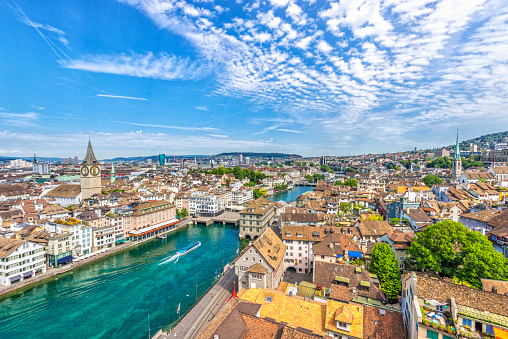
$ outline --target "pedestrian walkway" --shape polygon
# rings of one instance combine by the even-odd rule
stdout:
[[[181,338],[185,339],[196,338],[200,332],[204,330],[214,317],[222,308],[225,304],[226,300],[232,295],[234,285],[233,283],[238,279],[233,266],[226,273],[210,290],[191,310],[177,325],[176,327],[169,332],[165,332],[159,331],[152,339],[158,339]]]

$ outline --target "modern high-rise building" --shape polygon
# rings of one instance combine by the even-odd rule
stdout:
[[[71,157],[68,157],[67,159],[67,163],[70,164],[72,164],[72,160]]]
[[[88,199],[92,197],[96,194],[101,194],[101,172],[100,165],[95,156],[92,148],[91,141],[89,140],[87,152],[81,166],[80,176],[82,197],[83,200]]]
[[[147,163],[148,165],[152,165],[152,160],[150,157],[148,160],[147,158]]]
[[[63,158],[62,161],[63,164],[67,164],[67,158]]]
[[[166,158],[165,154],[159,154],[159,163],[162,167],[163,166],[166,164]]]
[[[245,157],[245,163],[246,165],[250,165],[251,161],[251,158],[249,157]]]
[[[320,165],[323,166],[327,164],[327,162],[326,157],[322,156],[320,159]]]
[[[74,156],[74,165],[78,165],[79,164],[77,155],[75,158]]]

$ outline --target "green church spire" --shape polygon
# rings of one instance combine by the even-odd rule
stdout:
[[[111,183],[114,183],[116,179],[114,165],[112,162],[111,175]]]
[[[457,137],[455,150],[454,159],[460,159],[459,141],[459,136],[458,131],[457,129]]]

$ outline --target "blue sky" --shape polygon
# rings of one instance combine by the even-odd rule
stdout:
[[[65,1],[39,2],[6,0],[0,7],[0,155],[24,156],[36,153],[41,156],[84,156],[89,130],[98,158],[158,154],[211,154],[230,151],[290,152],[305,155],[339,155],[388,152],[453,144],[457,127],[463,139],[508,129],[508,8],[506,1],[421,0],[403,1],[352,0],[342,1],[276,0],[258,1],[177,0]]]

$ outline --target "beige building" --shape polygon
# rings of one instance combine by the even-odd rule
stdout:
[[[263,197],[257,199],[249,202],[246,206],[240,213],[240,230],[239,234],[241,239],[248,237],[254,239],[263,233],[270,226],[274,219],[276,207],[276,203],[268,200]]]
[[[283,261],[285,252],[287,247],[275,233],[269,227],[259,237],[246,248],[234,262],[235,268],[235,272],[238,277],[238,289],[253,288],[266,288],[277,289],[283,277],[284,269],[284,265]]]
[[[97,194],[97,195],[101,194],[101,172],[100,165],[95,156],[92,148],[91,141],[89,140],[87,152],[85,157],[81,165],[80,173],[81,185],[81,197],[83,200],[91,198],[93,195]]]

